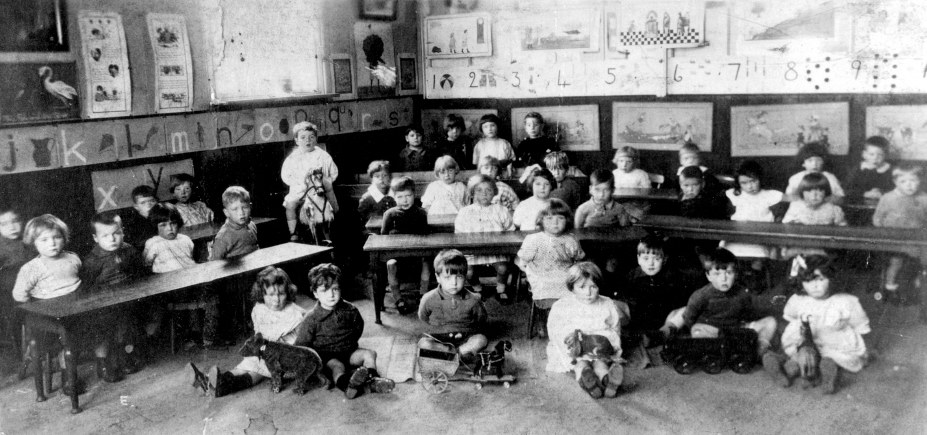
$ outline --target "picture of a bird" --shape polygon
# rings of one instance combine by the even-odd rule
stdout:
[[[47,92],[67,106],[70,106],[75,103],[74,99],[78,94],[76,90],[71,86],[59,80],[52,80],[53,72],[51,68],[47,66],[43,66],[38,69],[39,77],[43,79],[43,86]]]

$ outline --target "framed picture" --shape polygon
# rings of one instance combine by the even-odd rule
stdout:
[[[437,58],[455,58],[492,56],[492,33],[491,29],[492,15],[487,13],[434,16],[424,18],[424,26],[423,51],[426,59]]]
[[[419,77],[417,63],[415,55],[411,53],[399,53],[397,56],[397,65],[398,69],[397,78],[397,87],[396,91],[397,95],[414,95],[419,94]]]
[[[521,20],[516,25],[518,42],[522,51],[570,50],[588,52],[594,52],[599,51],[601,14],[601,10],[597,8],[586,8],[582,9],[562,9],[532,15]]]
[[[638,149],[665,151],[675,151],[686,142],[696,143],[702,151],[712,151],[712,103],[650,103],[614,102],[612,106],[613,135],[612,146],[615,149],[625,146],[631,146]]]
[[[36,0],[32,1],[10,0],[0,0],[0,8],[3,12],[0,16],[0,52],[65,52],[69,51],[67,33],[67,21],[65,0]],[[95,36],[102,39],[106,36],[98,32]]]
[[[927,113],[927,105],[909,105],[907,106],[872,106],[866,108],[866,137],[880,135],[890,142],[889,158],[897,158],[903,160],[927,160],[927,118],[924,114]]]
[[[391,23],[362,22],[356,22],[354,26],[355,46],[357,63],[355,67],[357,82],[357,98],[383,98],[395,95],[396,79],[396,60],[393,39],[393,28]]]
[[[517,145],[527,138],[524,128],[524,117],[531,112],[539,112],[545,120],[545,135],[554,138],[563,151],[600,151],[599,114],[598,105],[588,105],[533,107],[513,108],[511,113],[513,145]]]
[[[848,151],[849,106],[847,102],[831,103],[752,106],[731,107],[731,155],[735,157],[742,156],[794,156],[803,144],[816,141],[823,143],[832,155],[846,155]]]
[[[689,0],[652,0],[645,2],[622,2],[619,8],[611,8],[606,13],[606,37],[607,51],[610,55],[629,48],[662,47],[666,48],[695,47],[704,41],[704,2],[697,2]]]
[[[756,0],[748,2],[735,2],[732,17],[739,17],[732,21],[730,39],[735,55],[755,55],[770,56],[777,53],[793,55],[807,53],[845,53],[850,51],[853,35],[853,15],[850,4],[842,0],[797,3],[784,8],[782,3],[772,0]]]
[[[354,62],[353,57],[348,54],[330,54],[332,81],[333,85],[332,92],[339,95],[333,98],[335,100],[341,100],[356,99],[357,95]]]
[[[398,0],[359,0],[360,18],[364,19],[385,20],[395,20],[397,15],[397,8]]]
[[[56,121],[80,118],[82,98],[76,90],[80,86],[76,62],[30,62],[28,63],[0,63],[0,125],[5,125],[47,121]]]

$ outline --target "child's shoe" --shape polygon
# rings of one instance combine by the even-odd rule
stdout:
[[[213,392],[216,398],[222,397],[244,389],[250,388],[253,384],[253,382],[250,374],[246,373],[239,375],[234,375],[233,373],[221,371],[217,366],[213,366],[210,370],[208,376],[209,387]]]
[[[206,375],[202,372],[191,362],[190,366],[192,369],[194,374],[194,378],[192,386],[196,388],[200,388],[204,393],[209,393],[209,380]]]
[[[597,399],[603,397],[603,391],[600,382],[591,366],[587,366],[582,370],[579,381],[581,387],[592,397]]]
[[[762,358],[762,363],[765,371],[773,380],[776,384],[784,388],[791,386],[791,380],[783,370],[782,363],[782,357],[774,352],[766,352]]]
[[[347,399],[354,399],[367,382],[369,373],[367,368],[362,366],[357,369],[352,373],[345,391],[345,395]]]
[[[604,391],[604,397],[609,398],[616,398],[619,387],[623,384],[623,376],[624,374],[622,365],[616,361],[612,365],[608,372],[602,380],[602,384],[605,386]]]
[[[839,373],[839,368],[836,364],[835,361],[829,358],[823,358],[820,363],[820,373],[822,384],[822,390],[824,394],[832,394],[836,391],[836,387]]]
[[[384,377],[372,376],[368,380],[365,386],[365,391],[369,393],[373,393],[386,394],[391,392],[395,387],[395,382],[392,380]]]

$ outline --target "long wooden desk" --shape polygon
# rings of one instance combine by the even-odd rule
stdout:
[[[442,250],[453,248],[470,255],[493,254],[515,255],[521,246],[524,239],[530,232],[511,231],[507,232],[461,233],[436,233],[425,235],[370,235],[363,249],[370,254],[371,269],[374,273],[373,283],[376,323],[381,324],[380,314],[383,308],[385,290],[379,282],[379,269],[381,264],[392,258],[411,257],[422,257],[435,255]],[[635,227],[621,229],[613,228],[589,228],[577,230],[574,233],[586,252],[607,250],[618,244],[637,240],[647,234],[642,229]]]
[[[617,200],[630,199],[654,200],[663,201],[679,201],[679,193],[677,189],[661,188],[616,188],[613,195]]]
[[[457,214],[443,214],[441,215],[428,215],[427,222],[434,232],[453,232]],[[373,233],[378,234],[382,227],[383,219],[383,215],[374,215],[365,224],[365,228]]]
[[[74,343],[72,332],[88,316],[124,309],[135,302],[260,270],[266,267],[305,259],[319,255],[332,248],[293,243],[284,244],[262,249],[240,257],[203,263],[184,269],[169,273],[151,275],[138,281],[87,295],[76,295],[44,300],[36,300],[17,306],[23,312],[25,325],[34,335],[36,330],[59,334],[64,348],[69,381],[73,386],[77,376],[75,359],[71,347]],[[35,379],[37,401],[46,401],[42,379],[41,364],[36,364]],[[71,393],[72,414],[81,412],[77,393],[75,388]],[[34,357],[37,362],[41,353],[37,348]]]
[[[917,257],[922,264],[921,295],[920,318],[922,322],[927,322],[927,230],[866,227],[811,226],[792,224],[692,219],[674,216],[651,215],[636,224],[649,231],[658,231],[667,236],[683,238],[721,240],[761,244],[832,249],[865,250],[900,253]]]
[[[187,235],[189,237],[195,242],[203,240],[210,240],[215,237],[215,236],[222,227],[223,223],[210,222],[197,225],[181,227],[180,233]],[[276,220],[276,218],[258,217],[253,217],[251,220],[258,226],[264,223]]]

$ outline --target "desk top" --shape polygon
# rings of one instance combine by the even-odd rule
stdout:
[[[703,220],[672,216],[652,215],[646,217],[636,225],[651,230],[658,230],[669,236],[766,244],[837,249],[858,249],[910,253],[917,255],[927,249],[927,231],[907,229],[872,227],[808,226],[808,225],[720,220]]]
[[[437,227],[445,230],[450,229],[450,232],[453,232],[457,214],[441,214],[439,215],[428,215],[428,225],[432,227]],[[378,234],[382,227],[383,219],[383,215],[374,215],[366,222],[365,227],[367,230],[372,231]]]
[[[188,236],[194,241],[213,238],[222,227],[223,223],[208,222],[210,223],[205,223],[181,228],[180,232]],[[257,225],[276,220],[276,218],[258,217],[253,217],[252,221]]]
[[[517,252],[526,236],[532,232],[513,231],[499,232],[448,233],[434,233],[426,235],[409,235],[405,234],[385,235],[373,235],[368,238],[364,247],[365,251],[378,253],[404,251],[408,251],[410,256],[422,255],[422,252],[435,252],[448,248],[458,249],[466,253],[499,252],[509,254]],[[626,228],[587,228],[574,230],[574,234],[583,245],[609,244],[637,240],[646,235],[645,231],[636,227]]]
[[[679,193],[676,189],[662,188],[616,188],[613,196],[618,199],[635,199],[658,200],[664,200],[679,201]]]
[[[259,270],[269,266],[303,259],[323,253],[332,248],[294,243],[284,243],[235,258],[207,262],[169,273],[151,275],[134,282],[104,290],[99,290],[91,294],[32,301],[18,306],[23,311],[40,316],[61,319],[158,295],[168,293]]]

